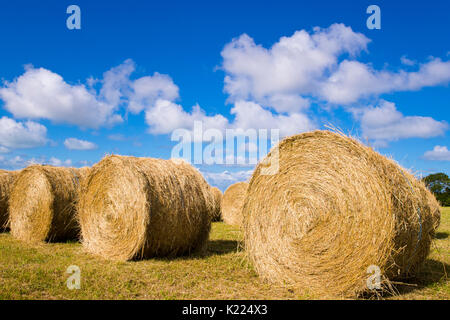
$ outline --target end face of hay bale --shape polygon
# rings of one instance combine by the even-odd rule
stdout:
[[[277,283],[286,283],[300,289],[327,296],[354,296],[367,290],[368,269],[371,265],[379,267],[382,274],[382,285],[389,286],[392,279],[414,275],[428,254],[434,231],[438,224],[439,210],[432,195],[421,182],[395,163],[355,140],[345,136],[326,131],[317,131],[289,137],[278,145],[279,171],[273,175],[261,175],[261,164],[255,170],[250,182],[243,210],[245,219],[244,228],[246,250],[258,273],[265,278]]]
[[[216,187],[212,187],[211,190],[211,191],[213,198],[213,207],[214,205],[213,212],[212,221],[215,222],[222,221],[221,204],[223,196],[221,191]]]
[[[9,211],[9,207],[8,203],[12,185],[16,176],[17,176],[18,172],[12,171],[0,170],[0,232],[8,229]]]
[[[28,242],[51,241],[60,241],[77,239],[79,231],[75,216],[76,215],[75,206],[81,177],[78,173],[76,169],[37,165],[33,165],[21,171],[13,185],[9,201],[11,234],[16,238]]]
[[[87,251],[105,258],[122,261],[157,256],[174,256],[200,250],[204,247],[208,238],[211,224],[211,211],[209,187],[199,172],[188,164],[169,160],[115,156],[108,156],[92,168],[91,172],[82,187],[82,192],[79,203],[79,217],[83,244]]]
[[[224,193],[221,204],[222,216],[224,222],[228,224],[237,226],[241,226],[243,221],[242,209],[244,202],[248,186],[248,183],[244,182],[239,182],[228,187]]]

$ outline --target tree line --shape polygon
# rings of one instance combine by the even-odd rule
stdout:
[[[423,178],[424,182],[429,189],[435,196],[442,206],[450,206],[450,179],[447,174],[443,173],[434,173],[436,174],[431,174]]]

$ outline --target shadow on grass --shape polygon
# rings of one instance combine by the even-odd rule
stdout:
[[[448,278],[448,273],[450,270],[450,265],[433,259],[427,259],[424,264],[421,271],[417,275],[415,278],[408,279],[402,282],[406,283],[405,285],[399,284],[396,287],[400,294],[412,293],[413,292],[438,283],[444,281]]]
[[[159,257],[157,256],[143,259],[137,258],[132,261],[140,261],[144,260],[153,259],[161,261],[189,260],[196,259],[201,259],[216,255],[223,255],[231,253],[236,252],[242,251],[242,245],[239,241],[229,240],[209,240],[205,249],[201,251],[193,252],[188,252],[182,255],[177,256],[173,256]]]
[[[437,232],[434,237],[436,238],[434,239],[444,240],[442,239],[447,239],[449,237],[449,233],[447,232]]]
[[[230,240],[211,240],[209,241],[208,242],[208,246],[206,254],[208,255],[219,254],[219,255],[224,254],[240,251],[241,249],[240,243],[238,241]]]
[[[405,294],[411,293],[412,294],[425,288],[435,284],[442,283],[448,279],[448,273],[450,269],[450,265],[433,259],[427,259],[424,264],[421,271],[417,275],[416,277],[405,279],[395,279],[391,284],[393,288],[386,288],[381,291],[367,291],[362,293],[358,298],[371,300],[374,299],[383,299],[393,297],[400,297]]]

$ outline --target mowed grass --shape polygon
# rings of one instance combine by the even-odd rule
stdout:
[[[260,279],[247,261],[241,248],[242,234],[237,228],[220,223],[213,223],[207,254],[200,256],[183,257],[175,259],[156,259],[128,262],[111,262],[85,253],[79,243],[44,244],[37,246],[29,246],[13,239],[8,233],[0,234],[0,299],[298,299],[321,298],[305,295],[284,287],[267,283]],[[450,285],[445,273],[449,271],[450,257],[450,208],[444,208],[441,222],[431,254],[418,278],[411,280],[411,285],[399,287],[400,294],[389,298],[398,299],[450,299]],[[66,271],[70,265],[77,265],[81,270],[81,290],[69,290],[65,284],[69,276]]]

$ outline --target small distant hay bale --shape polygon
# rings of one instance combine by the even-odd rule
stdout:
[[[8,229],[8,203],[12,185],[16,176],[17,176],[17,171],[12,171],[0,170],[0,231],[4,231]]]
[[[13,185],[9,200],[10,210],[10,226],[12,236],[26,242],[55,241],[64,241],[77,239],[79,234],[79,228],[76,219],[76,204],[78,197],[80,185],[88,172],[87,168],[80,169],[56,167],[44,165],[32,165],[21,171],[17,177]]]
[[[248,186],[248,183],[244,182],[238,182],[228,187],[225,191],[223,196],[221,205],[222,215],[223,221],[228,224],[238,226],[242,226],[242,207],[244,203],[245,198]]]
[[[263,277],[271,281],[288,285],[322,296],[338,297],[357,296],[368,291],[367,281],[374,271],[370,266],[377,266],[381,269],[382,290],[392,290],[392,279],[405,279],[415,275],[429,252],[434,232],[439,224],[440,210],[436,200],[423,183],[396,163],[347,136],[327,131],[316,131],[286,138],[256,167],[250,182],[243,210],[244,220],[245,248],[258,273]],[[279,171],[272,175],[261,174],[261,169],[278,159]]]
[[[221,210],[221,206],[222,198],[223,196],[221,191],[216,187],[212,187],[211,190],[211,191],[213,198],[214,206],[212,220],[214,222],[221,221],[222,217]]]
[[[101,256],[107,259],[122,261],[160,256],[173,256],[192,253],[205,249],[211,226],[212,200],[208,185],[199,171],[184,161],[129,157],[113,155],[106,157],[92,168],[90,175],[83,185],[79,206],[79,217],[83,245],[88,252]]]

